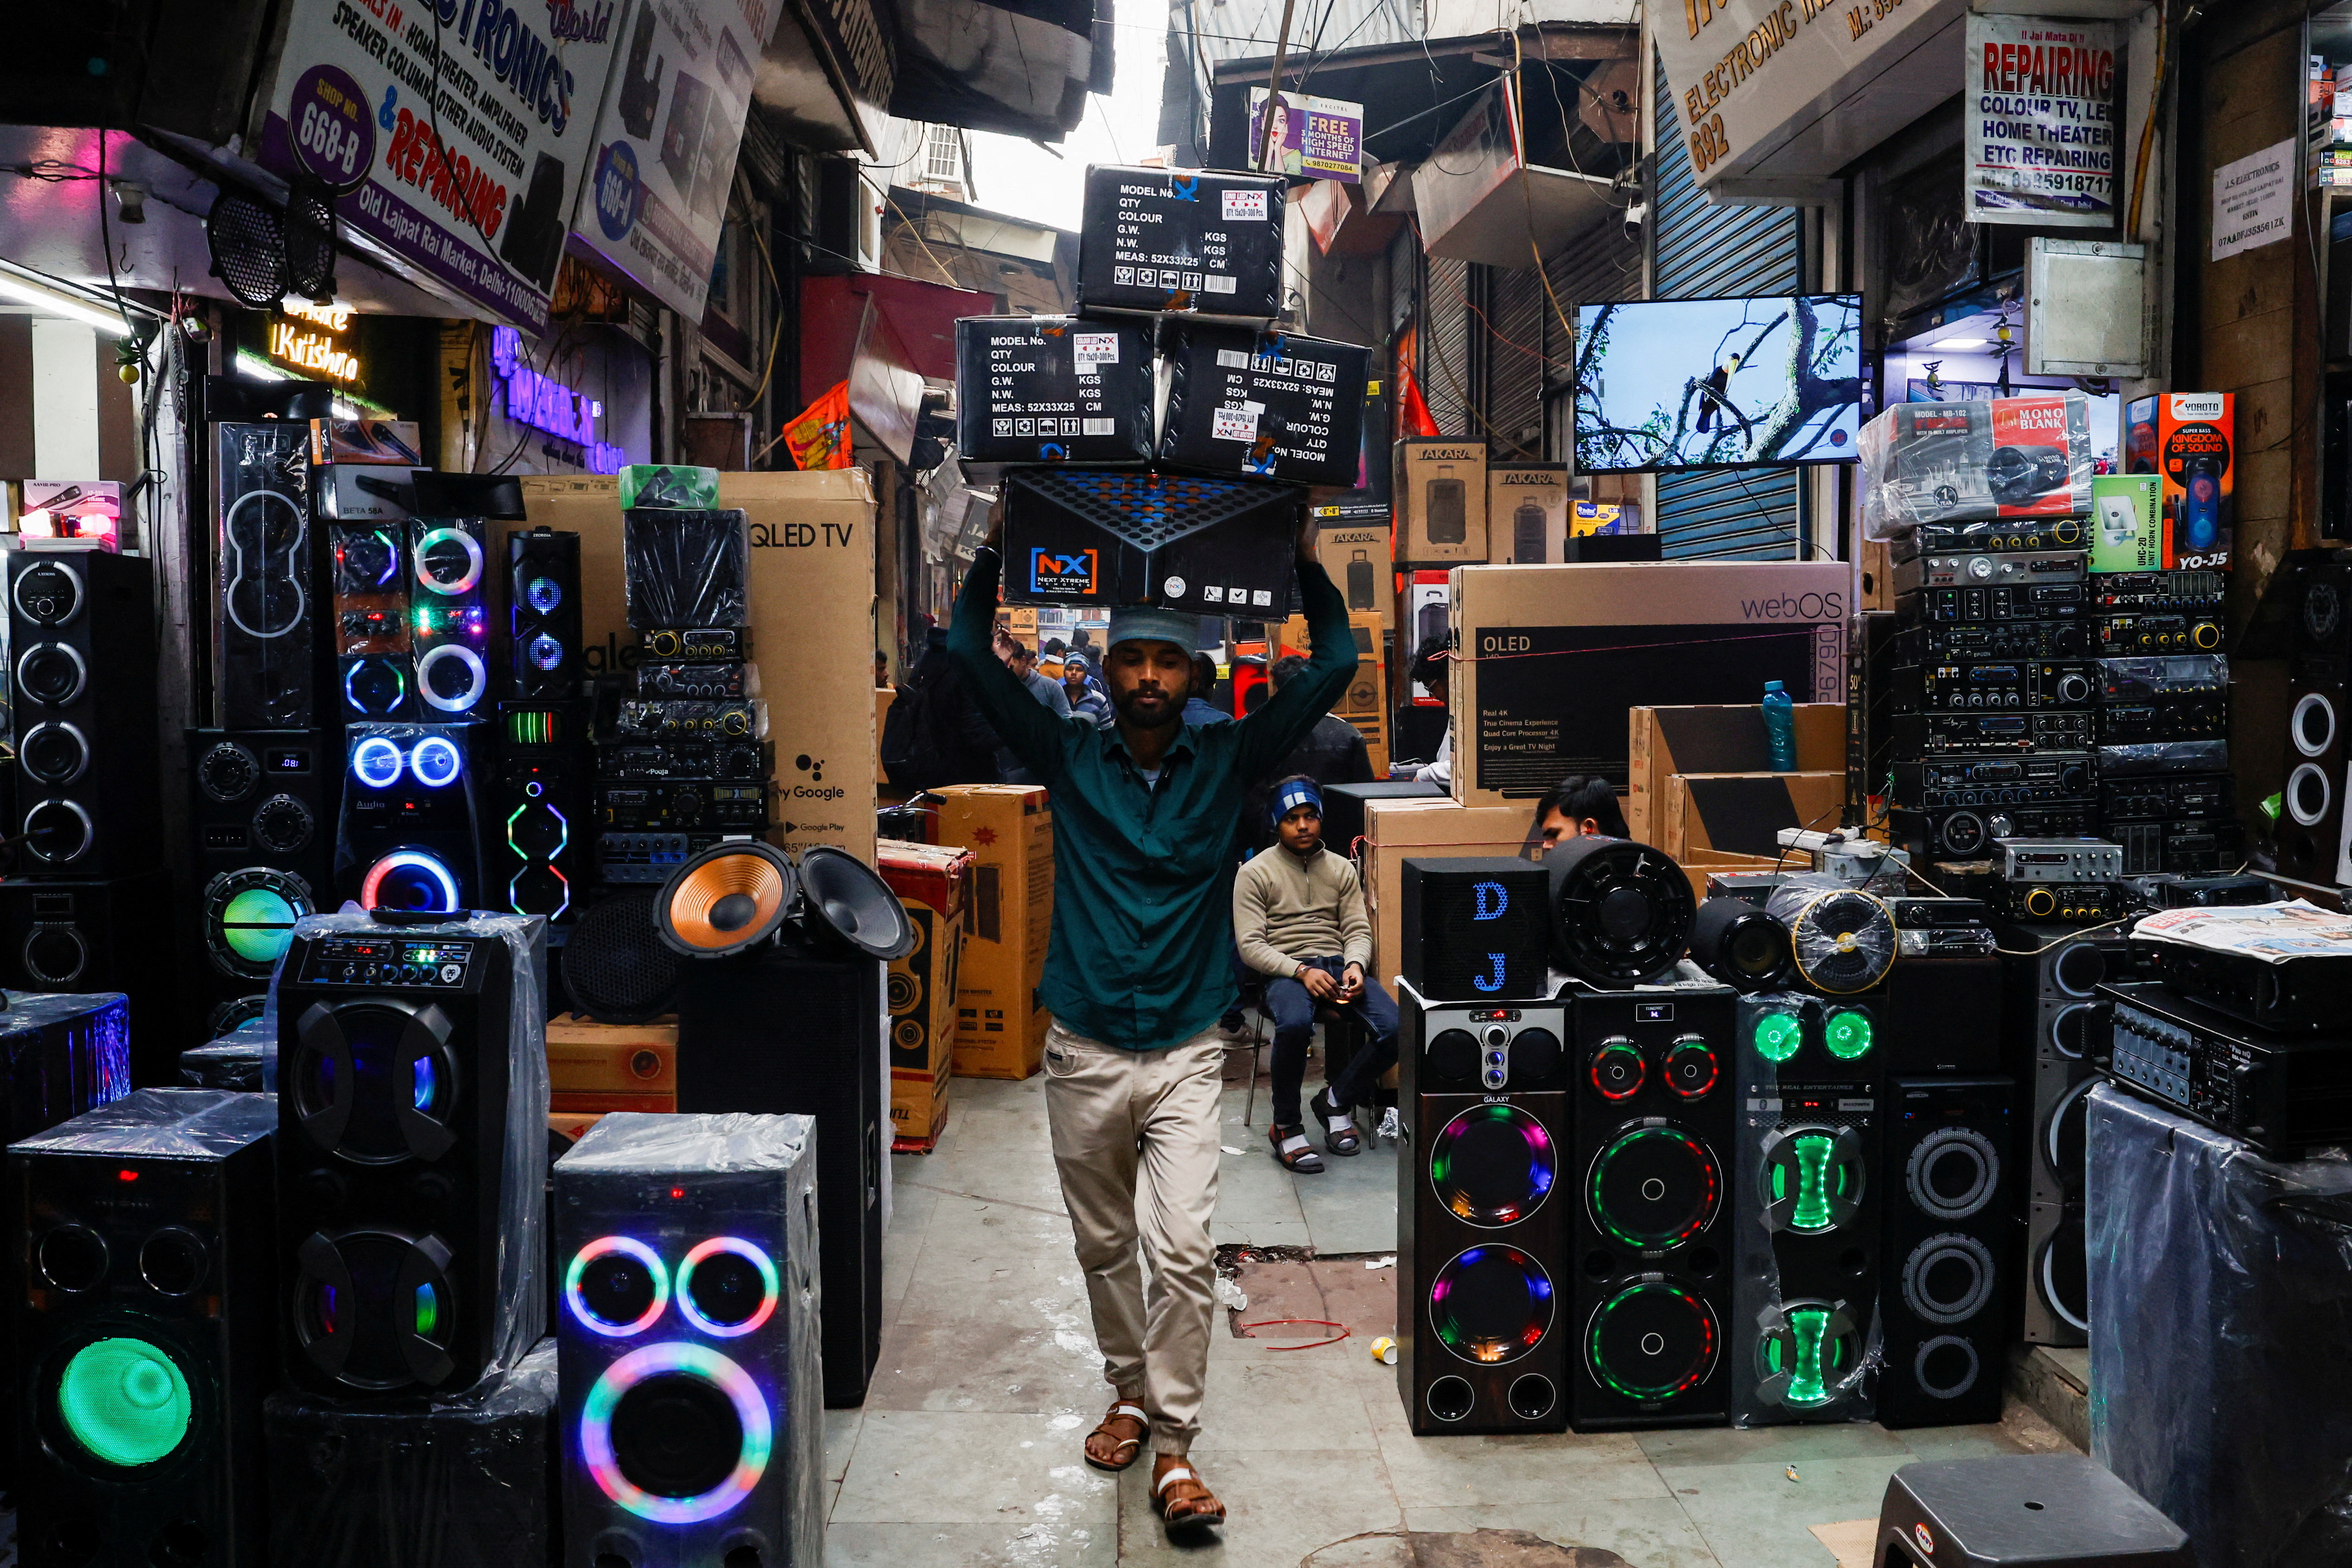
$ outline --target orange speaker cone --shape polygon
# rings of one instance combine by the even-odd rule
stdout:
[[[782,922],[797,889],[792,865],[782,854],[756,839],[716,845],[684,865],[664,889],[657,904],[659,931],[669,946],[693,956],[716,956],[734,952],[772,933]]]

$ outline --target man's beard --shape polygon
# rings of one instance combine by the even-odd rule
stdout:
[[[1138,687],[1122,690],[1115,688],[1111,694],[1111,700],[1119,718],[1147,728],[1151,727],[1150,721],[1133,712],[1134,706],[1143,694],[1143,688]],[[1189,696],[1189,682],[1182,688],[1160,687],[1158,690],[1167,702],[1167,717],[1159,722],[1179,721]]]

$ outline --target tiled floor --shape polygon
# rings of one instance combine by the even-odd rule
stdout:
[[[947,1131],[931,1155],[894,1157],[895,1209],[886,1245],[886,1327],[877,1379],[863,1410],[827,1412],[830,1568],[1090,1568],[1180,1562],[1269,1568],[1398,1563],[1398,1532],[1521,1530],[1565,1546],[1606,1549],[1637,1568],[1832,1568],[1808,1525],[1874,1516],[1888,1474],[1913,1458],[2014,1451],[2019,1444],[2000,1426],[1895,1434],[1873,1426],[1418,1440],[1408,1432],[1392,1371],[1371,1361],[1363,1338],[1288,1353],[1218,1329],[1197,1461],[1229,1509],[1228,1525],[1209,1545],[1171,1547],[1148,1504],[1148,1461],[1116,1478],[1084,1466],[1079,1443],[1108,1402],[1047,1148],[1042,1078],[1018,1084],[958,1080]],[[1230,1088],[1217,1241],[1315,1247],[1322,1257],[1394,1247],[1393,1161],[1384,1147],[1297,1178],[1273,1165],[1264,1144],[1265,1085],[1258,1083],[1255,1128],[1243,1127],[1243,1086]]]

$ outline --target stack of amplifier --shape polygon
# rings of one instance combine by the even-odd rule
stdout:
[[[2242,845],[2227,756],[2229,666],[2220,652],[2222,575],[2204,571],[2092,572],[2084,521],[2073,518],[1922,525],[1894,546],[1898,607],[1888,689],[1891,740],[1886,754],[1893,838],[1924,860],[1976,860],[2002,837],[2099,837],[2122,846],[2124,874],[2209,874],[2236,867]]]
[[[640,639],[633,688],[599,718],[595,790],[598,878],[605,885],[661,884],[693,854],[728,836],[759,836],[767,827],[770,752],[765,741],[764,705],[749,692],[748,529],[743,510],[718,508],[716,471],[673,467],[642,471],[665,487],[658,497],[625,483],[624,541],[626,613]]]
[[[1093,166],[1086,178],[1076,316],[968,318],[957,323],[957,451],[966,464],[1004,465],[1004,599],[1034,604],[1108,605],[1144,603],[1204,615],[1277,621],[1291,612],[1292,555],[1307,485],[1354,486],[1360,477],[1360,427],[1370,351],[1281,328],[1284,181],[1269,174]]]

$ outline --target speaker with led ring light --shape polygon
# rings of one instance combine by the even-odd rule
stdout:
[[[16,821],[8,837],[21,838],[14,857],[16,876],[99,879],[142,873],[155,867],[161,849],[159,746],[153,725],[134,717],[153,715],[157,702],[152,566],[147,560],[99,550],[12,551],[7,561],[10,674],[16,753],[14,764]]]
[[[866,863],[835,847],[813,846],[794,860],[761,839],[727,839],[688,858],[656,897],[654,913],[661,942],[688,960],[678,995],[678,1110],[808,1115],[816,1121],[821,1252],[826,1310],[823,1324],[824,1401],[832,1406],[861,1403],[878,1353],[881,1311],[880,1179],[887,1144],[887,963],[910,951],[915,932],[898,897]]]
[[[196,932],[208,983],[190,1003],[209,1012],[224,1002],[265,989],[277,959],[285,951],[295,921],[318,910],[332,890],[334,832],[343,762],[341,731],[194,729],[185,732],[196,879]],[[204,1038],[217,1036],[205,1022]]]
[[[478,907],[485,901],[478,806],[477,752],[486,750],[487,728],[477,723],[444,724],[352,724],[345,727],[345,768],[335,856],[335,902],[357,901],[362,909],[446,914]]]
[[[289,419],[214,423],[212,513],[218,527],[214,712],[218,722],[232,728],[303,728],[320,721],[320,688],[333,640],[321,633],[320,608],[331,598],[326,542],[314,509],[310,426]]]
[[[508,534],[506,569],[511,658],[510,695],[525,700],[559,700],[576,698],[580,682],[579,659],[583,631],[580,595],[580,535],[541,527]]]
[[[1884,1215],[1880,1316],[1883,1357],[1876,1394],[1876,1419],[1889,1427],[1982,1424],[2000,1418],[2009,1342],[2017,1309],[2020,1266],[2015,1246],[2014,1163],[2018,1084],[2005,1076],[1897,1079],[1889,1083],[1881,1189]]]
[[[1735,1123],[1731,1053],[1738,993],[1684,968],[1678,984],[1653,990],[1580,993],[1574,998],[1573,1100],[1576,1176],[1564,1256],[1572,1273],[1572,1321],[1578,1334],[1570,1423],[1579,1431],[1721,1425],[1729,1419],[1730,1359],[1726,1349],[1732,1309],[1734,1206],[1725,1194]]]
[[[1866,1352],[1871,1342],[1879,1286],[1880,1204],[1879,1143],[1885,1084],[1875,1011],[1869,1003],[1785,993],[1744,995],[1738,1003],[1732,1069],[1738,1106],[1728,1180],[1735,1240],[1732,1320],[1727,1335],[1732,1418],[1743,1426],[1866,1418],[1872,1412]]]
[[[2340,880],[2343,865],[2352,864],[2345,826],[2348,730],[2352,725],[2352,568],[2329,563],[2298,566],[2291,593],[2294,614],[2288,672],[2289,705],[2280,814],[2272,839],[2277,872],[2314,883]]]
[[[698,1568],[732,1563],[816,1567],[823,1551],[818,1131],[807,1115],[613,1114],[602,1119],[553,1167],[553,1219],[560,1280],[554,1329],[560,1363],[564,1534],[579,1562],[625,1562],[637,1568]]]
[[[539,973],[544,961],[544,921],[510,916],[379,919],[352,913],[305,922],[289,950],[278,978],[279,1256],[286,1268],[283,1359],[289,1384],[308,1394],[340,1400],[467,1390],[488,1372],[514,1364],[540,1336],[546,1300],[538,1276],[543,1247],[547,1083]]]
[[[268,1562],[261,1402],[274,1377],[277,1266],[270,1141],[277,1111],[267,1097],[204,1089],[142,1089],[9,1148],[9,1209],[25,1219],[14,1265],[28,1286],[16,1301],[16,1537],[26,1563],[204,1564],[258,1568]]]

